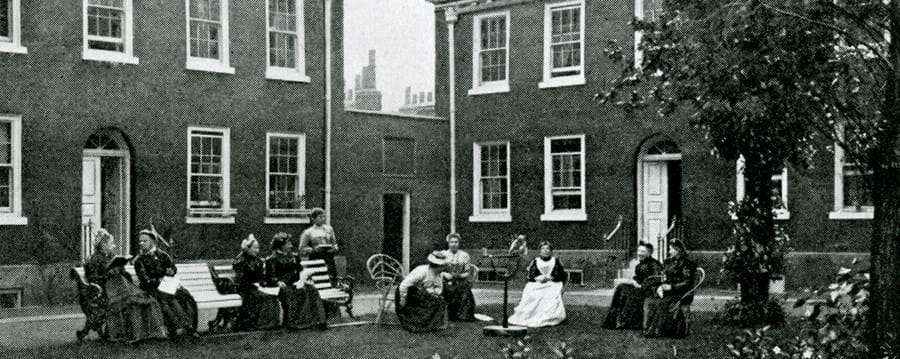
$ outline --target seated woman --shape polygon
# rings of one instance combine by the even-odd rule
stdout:
[[[475,321],[475,302],[472,290],[472,285],[469,280],[470,272],[470,256],[464,251],[460,250],[460,234],[454,233],[447,236],[448,249],[443,252],[447,259],[447,265],[444,272],[441,274],[444,280],[443,297],[447,303],[448,311],[448,317],[450,321]]]
[[[694,285],[696,266],[687,256],[684,244],[677,240],[672,240],[669,244],[669,258],[665,261],[664,279],[661,285],[656,289],[656,294],[644,301],[644,315],[643,336],[648,337],[664,337],[681,338],[687,336],[688,332],[686,313],[694,297],[690,293]]]
[[[508,322],[515,325],[529,327],[541,327],[558,325],[565,320],[566,314],[562,297],[563,287],[567,277],[562,264],[556,257],[552,256],[552,245],[548,242],[541,242],[540,247],[540,255],[532,260],[529,265],[527,274],[528,282],[524,288],[520,302],[514,310],[514,314],[508,318]]]
[[[197,310],[196,303],[190,293],[182,287],[177,288],[174,294],[164,293],[158,289],[164,277],[170,277],[176,275],[177,269],[171,256],[157,247],[157,235],[154,231],[142,230],[139,235],[139,243],[141,252],[134,261],[135,270],[142,289],[156,299],[159,303],[171,336],[175,336],[179,334],[189,335],[195,337],[199,336],[196,330],[197,322]]]
[[[637,251],[639,262],[635,268],[632,283],[623,283],[616,287],[608,314],[602,326],[606,329],[641,329],[643,322],[643,304],[645,299],[653,295],[654,289],[659,285],[663,268],[662,264],[650,255],[653,251],[653,247],[650,243],[640,242]]]
[[[447,304],[442,297],[443,281],[441,275],[443,268],[446,264],[446,257],[442,252],[436,251],[428,256],[428,264],[418,266],[401,282],[396,291],[396,311],[402,328],[411,332],[424,332],[440,330],[447,328]]]
[[[236,257],[233,265],[238,293],[243,303],[239,310],[235,325],[235,330],[261,330],[279,327],[280,305],[277,296],[266,294],[260,290],[267,282],[264,272],[264,261],[259,257],[260,247],[259,243],[252,234],[241,243],[242,253]]]
[[[308,278],[300,278],[302,268],[296,255],[292,252],[293,246],[290,234],[281,232],[274,235],[271,244],[273,252],[265,261],[265,269],[269,286],[279,286],[279,298],[281,302],[284,318],[283,322],[284,326],[291,330],[302,329],[312,327],[327,328],[324,305],[316,289]]]
[[[106,312],[106,323],[105,338],[114,341],[133,343],[149,339],[166,339],[166,332],[162,312],[156,300],[142,291],[139,287],[132,283],[132,278],[124,269],[125,260],[112,262],[116,258],[114,253],[115,247],[113,235],[101,228],[95,236],[95,252],[89,259],[85,265],[85,275],[88,282],[99,285],[104,292],[107,305]]]

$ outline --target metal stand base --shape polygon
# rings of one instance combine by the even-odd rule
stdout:
[[[527,333],[527,328],[525,327],[511,325],[507,327],[503,327],[502,325],[492,325],[483,327],[483,334],[487,336],[519,337],[524,337]]]

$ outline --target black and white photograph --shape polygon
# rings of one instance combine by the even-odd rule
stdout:
[[[436,359],[527,358],[888,359],[900,359],[900,40],[900,0],[0,0],[0,358],[311,358]]]

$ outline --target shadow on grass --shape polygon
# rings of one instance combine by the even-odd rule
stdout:
[[[502,358],[500,348],[511,339],[482,336],[482,326],[490,323],[452,323],[448,330],[435,333],[415,334],[405,332],[398,326],[380,326],[369,325],[334,328],[328,330],[270,331],[236,335],[211,336],[195,340],[183,339],[173,341],[149,342],[133,346],[92,341],[14,351],[4,356],[8,358],[31,357],[54,358],[219,358],[429,358],[437,352],[443,358]],[[569,306],[567,321],[558,327],[537,329],[530,331],[533,358],[553,358],[550,347],[563,339],[575,348],[576,358],[673,358],[673,347],[677,348],[678,358],[726,358],[725,344],[730,343],[740,329],[713,325],[711,313],[693,313],[690,337],[680,340],[643,338],[638,331],[613,331],[601,329],[600,325],[606,313],[606,308],[582,306]],[[500,305],[487,305],[479,308],[480,312],[499,319],[502,315]],[[774,329],[776,337],[791,328]]]

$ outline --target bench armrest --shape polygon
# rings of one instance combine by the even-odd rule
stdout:
[[[337,281],[340,288],[341,289],[347,292],[352,296],[354,290],[355,284],[355,277],[348,275],[344,276],[338,276]]]

